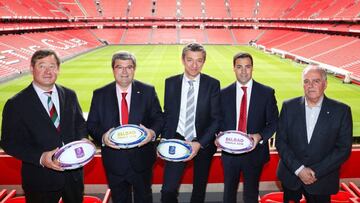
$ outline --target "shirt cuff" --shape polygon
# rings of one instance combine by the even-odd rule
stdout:
[[[306,168],[304,167],[306,166],[302,165],[295,171],[295,175],[298,176],[302,169]]]

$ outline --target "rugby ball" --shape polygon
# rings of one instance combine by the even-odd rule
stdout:
[[[160,157],[161,158],[168,161],[177,162],[183,161],[187,159],[191,154],[192,153],[192,149],[190,145],[181,140],[177,139],[162,139],[157,148],[158,153]]]
[[[91,160],[94,156],[96,152],[96,147],[90,141],[80,140],[78,141],[74,141],[67,144],[63,146],[55,152],[54,157],[54,159],[58,160],[60,164],[61,167],[66,170],[74,169],[79,168],[91,161]]]
[[[137,125],[129,124],[125,125],[123,125],[116,128],[111,131],[108,136],[109,139],[113,144],[118,146],[123,149],[133,148],[138,146],[142,141],[146,139],[147,134],[145,130]]]
[[[219,147],[222,150],[229,153],[235,154],[239,154],[248,152],[253,148],[254,144],[254,140],[247,134],[240,131],[236,131],[232,130],[233,131],[228,131],[222,132],[217,136]]]

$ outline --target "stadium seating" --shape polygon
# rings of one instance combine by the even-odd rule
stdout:
[[[105,17],[110,17],[123,16],[127,16],[128,2],[127,0],[99,0],[99,4],[102,10],[101,11],[102,15]]]
[[[256,3],[256,1],[254,0],[229,0],[229,5],[231,17],[236,18],[249,18],[254,17],[254,6]]]
[[[208,39],[208,43],[213,44],[234,44],[234,42],[233,40],[229,29],[206,29],[206,31]]]
[[[11,190],[6,196],[6,189],[3,189],[0,193],[0,203],[26,203],[25,196],[16,196],[16,190]],[[84,195],[83,199],[83,203],[108,203],[110,199],[111,191],[110,189],[107,189],[104,195],[103,199],[101,199],[95,196],[85,195]],[[59,203],[63,203],[63,200],[61,199],[60,198]]]
[[[181,3],[180,12],[181,10],[181,16],[184,17],[202,17],[204,16],[202,12],[201,3],[201,1],[199,0],[182,0]]]
[[[160,17],[172,17],[176,16],[176,0],[157,0],[156,3],[156,5],[155,16]]]
[[[152,35],[152,39],[151,39],[150,43],[155,44],[176,44],[177,42],[177,33],[176,29],[161,29],[157,28],[159,29],[153,29]]]
[[[152,1],[148,0],[137,0],[135,1],[131,1],[131,5],[129,11],[129,15],[127,16],[136,17],[151,17],[152,15]]]
[[[90,30],[99,40],[104,41],[105,41],[110,44],[120,44],[121,40],[123,36],[123,34],[125,30],[123,29],[117,29],[111,28],[113,29],[94,29]]]
[[[219,1],[207,0],[209,1],[205,1],[205,13],[207,17],[223,18],[230,17],[228,14],[231,14],[227,12],[227,8],[225,5],[225,1]]]

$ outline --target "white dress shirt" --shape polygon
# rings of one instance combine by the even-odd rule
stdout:
[[[179,120],[176,132],[184,136],[186,118],[187,100],[187,94],[190,86],[188,81],[190,81],[190,79],[186,77],[185,73],[183,76],[181,91],[181,103],[180,107]],[[196,118],[196,113],[198,96],[200,81],[200,74],[193,79],[194,93],[194,97],[195,107],[194,111],[195,113],[194,124],[195,124]],[[194,138],[197,138],[195,125],[194,126]]]
[[[35,90],[42,104],[49,116],[50,116],[50,113],[48,107],[48,95],[46,94],[47,92],[52,91],[51,98],[54,105],[55,105],[56,111],[58,115],[58,116],[60,120],[60,109],[59,98],[57,90],[55,85],[53,86],[51,90],[47,91],[44,90],[37,86],[36,84],[32,83],[33,87]]]
[[[241,87],[245,86],[246,87],[247,97],[247,116],[246,120],[248,118],[248,114],[250,103],[251,94],[252,90],[253,81],[254,80],[250,79],[247,84],[243,85],[237,81],[236,84],[236,120],[236,129],[238,129],[239,120],[240,110],[241,101],[244,93]]]
[[[120,124],[122,120],[121,110],[122,94],[123,93],[127,92],[126,99],[128,108],[128,112],[130,112],[131,97],[132,89],[132,84],[129,85],[128,89],[124,91],[125,90],[121,90],[120,86],[116,83],[116,94],[118,102],[119,114]]]

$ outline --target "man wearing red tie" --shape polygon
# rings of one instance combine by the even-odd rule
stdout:
[[[244,180],[243,199],[244,203],[253,203],[258,202],[259,186],[259,179],[263,166],[269,159],[269,153],[268,140],[274,133],[277,127],[278,115],[278,109],[276,103],[275,93],[273,89],[257,82],[252,79],[253,65],[253,60],[251,55],[247,53],[238,53],[233,58],[233,68],[237,81],[225,88],[221,90],[220,96],[221,104],[221,118],[220,127],[221,131],[236,130],[244,132],[250,135],[254,141],[254,147],[250,152],[238,155],[222,152],[222,161],[224,169],[224,192],[223,203],[235,203],[237,198],[237,191],[241,172]]]
[[[112,61],[112,68],[115,81],[100,88],[94,91],[87,124],[90,135],[101,145],[102,158],[106,173],[109,186],[112,191],[112,201],[115,203],[125,203],[132,202],[133,198],[135,203],[152,203],[152,192],[151,188],[152,178],[152,168],[156,158],[155,146],[153,142],[162,129],[162,113],[158,98],[154,87],[136,80],[134,78],[136,67],[136,60],[134,54],[124,51],[113,54]],[[147,133],[147,137],[138,147],[130,149],[121,149],[110,142],[107,136],[111,129],[126,124],[130,124],[141,125]]]
[[[83,198],[83,172],[82,168],[64,171],[60,166],[59,162],[53,160],[53,156],[59,147],[70,142],[85,138],[87,135],[86,125],[75,92],[67,88],[55,83],[60,70],[60,60],[54,51],[50,50],[38,50],[32,55],[30,70],[33,76],[33,80],[31,84],[6,102],[3,112],[1,147],[9,154],[22,161],[22,186],[24,190],[27,203],[58,203],[61,196],[64,203],[81,203]]]

